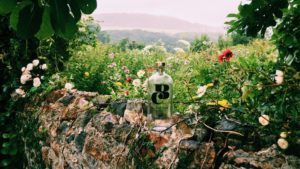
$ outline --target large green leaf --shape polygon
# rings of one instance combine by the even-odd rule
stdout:
[[[26,6],[22,9],[20,10],[19,14],[19,18],[17,28],[17,35],[22,38],[26,39],[34,36],[39,30],[41,25],[42,19],[42,9],[35,3],[31,3],[31,4]]]
[[[78,20],[78,11],[77,11],[74,9],[75,12],[70,11],[68,5],[66,1],[58,0],[53,0],[51,1],[50,2],[50,14],[52,27],[54,28],[55,33],[61,37],[68,39],[72,38],[73,36],[77,31],[77,29],[78,29],[76,24]]]
[[[12,28],[16,31],[17,31],[17,27],[19,19],[19,14],[21,10],[22,9],[27,6],[31,4],[33,2],[29,1],[23,1],[19,3],[18,3],[14,9],[13,10],[11,15],[10,16],[10,24]]]
[[[49,7],[45,7],[43,14],[42,21],[42,23],[40,29],[35,36],[39,39],[41,40],[51,36],[52,34],[53,36],[54,31],[51,24],[50,15],[50,9]]]
[[[4,15],[9,13],[13,10],[16,5],[16,0],[0,0],[0,15]]]
[[[97,5],[97,1],[95,0],[76,0],[81,9],[82,12],[86,14],[90,14],[96,9]]]
[[[71,11],[73,15],[76,22],[78,22],[80,20],[81,16],[80,6],[79,5],[76,0],[73,0],[69,2],[70,8],[71,6]]]

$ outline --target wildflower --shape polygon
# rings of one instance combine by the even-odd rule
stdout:
[[[75,86],[71,83],[66,83],[64,87],[65,89],[70,90]]]
[[[206,105],[208,105],[212,106],[217,105],[217,102],[207,102]]]
[[[26,69],[26,70],[31,71],[33,69],[33,65],[34,64],[31,63],[27,64]]]
[[[41,64],[41,69],[43,70],[47,70],[48,66],[47,68],[47,64],[43,64],[42,66]]]
[[[34,59],[36,60],[33,60],[32,64],[33,62],[33,66],[38,66],[39,62],[39,60],[38,59]]]
[[[127,96],[129,95],[129,91],[124,91],[124,95]]]
[[[127,77],[125,81],[128,83],[129,83],[133,80],[132,79],[131,77]]]
[[[84,72],[84,77],[89,77],[90,75],[90,73],[88,72]]]
[[[26,84],[26,82],[30,80],[32,76],[29,74],[23,74],[20,79],[21,84]]]
[[[209,87],[213,87],[215,85],[213,83],[209,83],[205,86]]]
[[[145,72],[144,70],[140,70],[137,72],[137,76],[140,78],[144,76]]]
[[[270,118],[269,117],[268,115],[261,115],[258,120],[259,120],[259,123],[264,126],[268,125],[269,123]]]
[[[276,70],[275,76],[275,80],[276,84],[280,85],[281,84],[283,83],[284,77],[284,73],[280,70]]]
[[[38,77],[37,77],[33,79],[33,86],[35,87],[39,87],[41,84],[40,78]]]
[[[120,82],[115,82],[114,84],[117,86],[121,87],[122,85],[122,83]]]
[[[22,67],[21,70],[23,72],[27,69],[24,67]]]
[[[15,90],[16,93],[22,96],[25,96],[25,93],[23,89],[19,88]]]
[[[287,136],[287,132],[281,132],[280,135],[281,138],[286,138]]]
[[[198,98],[202,97],[205,93],[207,88],[206,84],[205,86],[199,86],[197,92],[197,94]]]
[[[141,85],[141,80],[140,79],[137,79],[133,80],[132,84],[136,87],[142,86]]]
[[[110,53],[109,56],[110,59],[114,59],[115,56],[114,53]]]
[[[283,138],[279,138],[277,142],[278,146],[282,149],[287,149],[289,145],[287,141]]]
[[[125,74],[129,74],[130,70],[129,72],[129,69],[125,69],[124,72]]]
[[[218,56],[218,59],[220,63],[224,61],[225,58],[228,62],[231,58],[232,56],[233,58],[233,54],[231,50],[227,49],[223,52],[223,53]]]
[[[116,67],[116,63],[114,62],[112,63],[109,65],[108,64],[108,68],[111,68]]]
[[[189,60],[185,60],[184,63],[186,65],[187,65],[191,62]]]
[[[256,85],[256,86],[258,90],[262,90],[263,86],[264,85],[260,83]]]
[[[219,105],[225,108],[229,108],[230,106],[230,105],[228,101],[224,99],[225,100],[222,100],[217,102],[218,104]]]

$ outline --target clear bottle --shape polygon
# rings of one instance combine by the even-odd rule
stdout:
[[[148,110],[148,117],[151,119],[165,119],[171,117],[172,109],[172,97],[173,81],[171,77],[167,74],[164,72],[165,64],[164,62],[157,62],[156,64],[157,68],[157,72],[152,75],[148,80],[148,105],[149,103]]]

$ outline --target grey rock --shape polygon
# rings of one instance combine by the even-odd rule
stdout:
[[[80,127],[84,128],[87,124],[93,117],[94,116],[98,113],[100,113],[96,110],[94,109],[90,109],[80,114],[78,118],[77,116],[76,122],[75,120],[74,125]]]
[[[110,102],[112,97],[110,96],[112,95],[100,95],[96,96],[96,97],[92,99],[93,104],[99,109],[107,107],[109,102]]]
[[[200,146],[200,142],[199,141],[189,140],[182,140],[179,145],[179,148],[187,150],[195,150]]]
[[[75,145],[78,151],[81,152],[82,152],[84,146],[85,140],[87,134],[85,132],[81,132],[80,134],[75,137]]]
[[[119,99],[115,101],[110,104],[110,108],[111,112],[122,117],[124,116],[124,112],[126,108],[127,102],[127,100],[125,99]]]
[[[59,134],[65,133],[66,131],[69,127],[68,123],[70,122],[66,121],[63,121],[58,128],[57,131]]]
[[[201,142],[207,137],[207,133],[208,133],[206,128],[202,127],[199,127],[195,129],[195,135],[197,139],[197,141]]]
[[[236,123],[232,121],[230,121],[224,118],[221,119],[221,120],[217,122],[219,124],[214,128],[221,130],[233,130],[237,127],[237,123]]]
[[[74,95],[67,94],[67,95],[60,99],[59,102],[63,103],[65,106],[69,105],[73,100],[75,97]]]
[[[74,140],[75,136],[75,134],[71,134],[69,137],[68,136],[66,140],[69,144],[70,143]]]

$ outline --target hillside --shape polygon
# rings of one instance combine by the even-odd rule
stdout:
[[[122,39],[127,38],[141,43],[150,44],[159,41],[159,40],[172,47],[176,47],[176,42],[180,39],[184,39],[188,41],[192,41],[195,37],[200,36],[205,33],[209,36],[212,41],[216,41],[219,36],[225,34],[225,30],[223,28],[213,27],[196,23],[192,23],[181,19],[165,16],[157,16],[145,14],[139,14],[117,13],[106,14],[94,15],[95,20],[100,24],[102,29],[110,35],[111,42],[117,42]]]
[[[221,34],[225,32],[224,28],[219,27],[215,27],[193,23],[181,19],[165,16],[158,16],[146,14],[116,13],[108,13],[102,14],[94,15],[96,21],[100,22],[101,26],[106,30],[111,30],[138,29],[150,31],[154,32],[175,33],[185,32],[206,33],[216,33]]]

